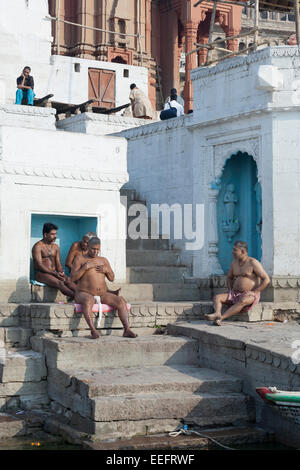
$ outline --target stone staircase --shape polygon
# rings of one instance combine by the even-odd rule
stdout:
[[[239,379],[214,371],[198,367],[198,348],[196,340],[165,335],[141,336],[133,340],[117,337],[109,337],[94,341],[84,338],[43,339],[39,342],[32,341],[34,349],[40,350],[42,342],[48,370],[48,392],[51,403],[51,408],[57,419],[56,423],[57,429],[64,423],[64,430],[95,440],[113,439],[173,431],[184,424],[201,427],[231,426],[255,421],[255,413],[252,399],[241,393],[242,384]],[[55,430],[55,417],[48,422],[49,429]]]
[[[0,412],[18,408],[24,410],[28,409],[41,408],[49,404],[49,400],[47,392],[47,372],[44,354],[31,350],[30,338],[34,333],[31,328],[25,328],[21,326],[19,314],[19,306],[16,304],[0,304]]]
[[[126,283],[122,285],[122,295],[130,302],[161,302],[195,301],[199,300],[199,290],[197,285],[186,281],[186,278],[190,276],[189,267],[180,263],[180,251],[172,248],[168,239],[164,239],[160,234],[158,239],[150,239],[151,227],[151,218],[144,218],[140,214],[139,219],[147,225],[149,239],[140,238],[135,240],[127,236],[127,245],[126,254],[127,262]],[[142,205],[146,207],[146,202],[141,200],[134,190],[126,189],[128,190],[121,190],[121,195],[127,198],[127,213],[130,212],[130,207],[136,204]],[[127,226],[129,227],[135,216],[127,215]]]

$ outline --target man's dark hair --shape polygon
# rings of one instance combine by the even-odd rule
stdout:
[[[101,242],[99,238],[97,237],[92,237],[88,242],[88,246],[99,245],[101,244]]]
[[[45,223],[43,227],[43,234],[46,233],[46,234],[50,233],[51,230],[57,230],[58,228],[55,224],[49,223]]]
[[[248,246],[246,242],[240,241],[236,241],[234,244],[234,246],[236,246],[240,248],[245,250],[248,254]]]
[[[132,89],[136,88],[136,84],[134,83],[130,85],[130,89],[132,90]]]
[[[170,96],[170,100],[172,101],[175,100],[176,102],[177,98],[177,94],[173,94],[173,92]]]
[[[31,71],[31,68],[29,66],[25,66],[23,69],[23,71],[27,69],[30,71]]]

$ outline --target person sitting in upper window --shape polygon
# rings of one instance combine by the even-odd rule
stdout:
[[[30,75],[31,69],[29,66],[25,66],[23,70],[21,75],[16,79],[17,83],[16,100],[15,104],[19,104],[18,105],[22,104],[22,102],[23,98],[27,98],[27,105],[31,105],[32,107],[35,94],[34,93],[34,80],[32,76]]]

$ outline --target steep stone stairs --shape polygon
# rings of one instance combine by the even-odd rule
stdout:
[[[48,371],[48,392],[53,412],[70,433],[76,432],[93,440],[103,440],[170,432],[185,424],[202,427],[225,427],[249,423],[255,420],[254,400],[241,393],[242,383],[239,379],[214,371],[198,367],[198,345],[196,340],[165,335],[154,335],[130,339],[115,337],[109,337],[94,341],[84,338],[74,338],[46,339],[42,340]],[[55,418],[50,418],[45,428],[55,431]],[[40,350],[41,343],[33,342],[33,347]]]
[[[161,301],[167,302],[186,301],[195,301],[199,300],[199,290],[197,285],[185,282],[185,278],[190,276],[188,266],[181,264],[180,259],[180,250],[173,249],[170,245],[170,240],[164,238],[160,235],[158,239],[151,239],[151,221],[150,217],[145,217],[137,212],[139,220],[147,226],[149,238],[132,239],[128,232],[126,253],[127,263],[127,282],[122,287],[122,295],[131,302],[142,301],[146,302]],[[134,190],[124,190],[120,192],[123,197],[127,197],[127,213],[130,212],[130,208],[136,204],[146,207],[146,202],[139,199],[139,198]],[[127,215],[127,226],[129,227],[135,216]]]

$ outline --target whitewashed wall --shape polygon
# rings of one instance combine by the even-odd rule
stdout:
[[[54,94],[53,100],[57,101],[75,103],[80,103],[88,100],[88,69],[93,68],[109,70],[114,70],[116,73],[115,92],[116,90],[115,99],[116,107],[130,102],[129,98],[130,90],[130,84],[135,83],[148,97],[148,70],[144,67],[132,66],[124,64],[83,59],[61,56],[51,56],[51,69],[47,86],[47,91]],[[75,72],[75,64],[80,64],[80,72]],[[124,72],[125,68],[129,73],[129,77],[124,77]]]
[[[125,211],[120,202],[119,190],[128,179],[126,168],[126,154],[127,142],[124,138],[105,136],[95,136],[41,129],[32,129],[21,126],[20,118],[16,126],[0,125],[0,147],[1,151],[0,172],[0,215],[1,219],[0,238],[0,301],[28,300],[29,290],[30,230],[31,214],[38,214],[97,217],[99,222],[99,235],[102,241],[102,254],[110,260],[118,281],[124,281],[126,276],[125,229]],[[24,123],[28,117],[25,112],[34,112],[35,108],[22,107]],[[50,114],[52,110],[42,109],[45,114]],[[37,108],[36,112],[40,113],[41,108]]]
[[[217,257],[218,243],[216,214],[217,190],[210,185],[221,177],[226,160],[239,150],[253,156],[258,167],[258,179],[262,186],[262,206],[263,216],[262,239],[262,263],[272,276],[300,276],[300,207],[298,203],[300,196],[300,131],[299,126],[300,96],[300,52],[298,47],[280,46],[265,49],[247,56],[234,58],[220,63],[216,67],[194,69],[191,73],[194,91],[194,115],[148,125],[119,133],[128,139],[128,170],[130,178],[127,186],[137,190],[149,206],[153,203],[205,203],[205,240],[203,249],[192,254],[193,275],[199,277],[222,273]],[[183,261],[191,260],[191,254],[183,251]]]
[[[51,56],[51,22],[45,18],[49,15],[48,6],[48,0],[14,0],[13,2],[2,0],[0,6],[0,103],[14,103],[16,90],[16,79],[21,73],[25,66],[30,66],[35,82],[35,93],[38,98],[50,93],[54,94],[53,100],[58,101],[77,104],[88,100],[88,67],[110,70],[116,70],[116,107],[129,102],[130,84],[134,83],[148,95],[148,68],[122,64],[62,56]],[[80,72],[75,72],[75,63],[80,65]],[[124,69],[128,69],[129,77],[124,77]]]

